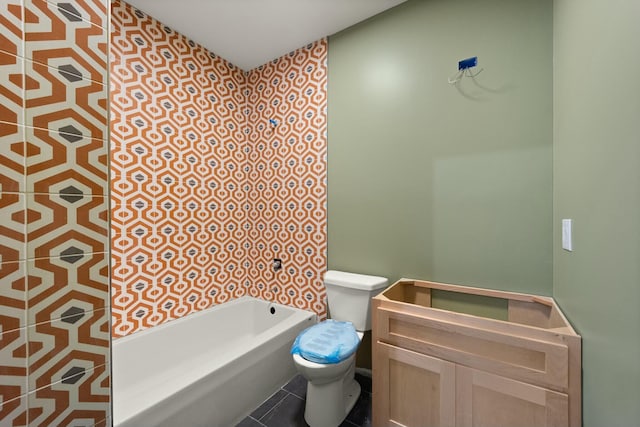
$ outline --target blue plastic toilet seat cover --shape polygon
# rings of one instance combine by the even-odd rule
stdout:
[[[325,364],[338,363],[350,357],[356,350],[360,341],[354,326],[351,322],[336,321],[329,319],[306,329],[299,334],[292,345],[291,354],[298,354],[305,359],[316,363]]]

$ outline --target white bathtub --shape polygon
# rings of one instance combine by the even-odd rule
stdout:
[[[113,379],[113,418],[115,427],[180,426],[230,427],[234,425],[296,374],[296,370],[289,352],[291,344],[300,331],[316,322],[316,317],[313,313],[248,297],[243,297],[159,326],[115,340],[112,347]]]

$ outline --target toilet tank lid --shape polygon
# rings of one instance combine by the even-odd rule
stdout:
[[[383,277],[359,274],[332,270],[330,270],[325,273],[324,280],[325,284],[340,286],[361,290],[373,291],[384,288],[388,286],[388,279]]]

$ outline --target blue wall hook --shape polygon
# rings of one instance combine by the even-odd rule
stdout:
[[[458,61],[458,71],[455,75],[448,78],[448,84],[457,84],[465,76],[473,78],[483,71],[483,69],[479,69],[474,75],[469,69],[476,67],[478,63],[478,56],[468,58]]]
[[[276,127],[278,125],[278,121],[274,119],[269,119],[269,123],[274,127]]]
[[[461,60],[458,63],[458,70],[464,70],[477,66],[478,60],[477,56],[476,56],[474,57],[473,57]]]

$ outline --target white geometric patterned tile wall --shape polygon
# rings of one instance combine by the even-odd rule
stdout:
[[[85,426],[104,425],[109,413],[109,260],[107,108],[108,2],[99,0],[82,1],[74,0],[57,4],[41,0],[6,0],[0,3],[0,175],[0,391],[2,399],[0,425],[80,425]]]

